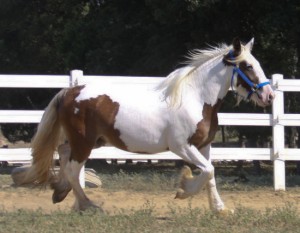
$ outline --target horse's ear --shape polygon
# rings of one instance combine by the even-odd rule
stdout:
[[[232,42],[234,50],[234,51],[239,52],[241,51],[241,44],[240,39],[236,37],[236,38],[233,39],[233,44]]]
[[[251,51],[253,47],[254,42],[254,38],[253,38],[244,46],[250,51]]]

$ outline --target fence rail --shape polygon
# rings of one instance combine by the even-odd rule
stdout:
[[[290,160],[300,161],[300,149],[292,149],[284,147],[284,126],[300,126],[300,114],[284,114],[284,92],[300,92],[300,80],[283,79],[283,75],[278,74],[274,74],[271,81],[276,95],[272,109],[272,114],[231,113],[218,113],[219,125],[262,126],[270,126],[273,130],[273,144],[272,148],[212,148],[212,160],[266,160],[273,161],[274,169],[274,186],[275,190],[285,190],[285,161]],[[0,75],[0,88],[64,88],[72,86],[76,84],[95,83],[117,83],[143,85],[157,83],[163,78],[157,77],[134,77],[112,76],[84,76],[82,71],[78,70],[74,70],[68,75]],[[159,153],[154,155],[142,154],[136,154],[119,150],[111,147],[106,147],[99,149],[94,149],[89,157],[92,159],[111,159],[158,160],[176,160],[181,158],[170,152]],[[0,123],[39,123],[44,111],[34,110],[0,110]],[[31,161],[30,148],[2,148],[0,151],[0,161]],[[81,183],[84,187],[83,174],[81,173]]]

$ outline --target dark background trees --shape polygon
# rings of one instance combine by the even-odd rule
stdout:
[[[287,77],[299,77],[300,64],[299,60],[300,42],[300,4],[298,0],[285,0],[279,1],[267,0],[263,1],[215,0],[171,0],[167,1],[155,0],[26,0],[0,0],[0,74],[66,74],[72,69],[82,69],[85,74],[110,75],[126,75],[165,76],[180,65],[188,51],[195,48],[201,48],[221,42],[230,43],[233,37],[238,36],[246,42],[255,36],[254,55],[257,57],[268,76],[274,73],[282,73]],[[0,92],[0,109],[8,109],[16,105],[29,109],[43,109],[54,93],[50,91],[22,90],[4,90]],[[299,96],[289,95],[290,100],[288,111],[299,112]],[[242,109],[249,111],[249,105],[241,106],[239,110],[231,109],[233,99],[229,95],[224,106],[223,111],[238,111]],[[250,130],[242,134],[254,135]]]

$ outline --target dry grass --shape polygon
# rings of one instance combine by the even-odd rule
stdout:
[[[225,217],[218,216],[207,209],[194,207],[191,204],[186,207],[180,207],[170,204],[168,206],[168,213],[162,217],[157,213],[155,204],[149,201],[145,201],[145,204],[139,209],[133,209],[125,212],[121,209],[109,214],[94,210],[78,213],[70,211],[55,211],[50,213],[46,213],[41,210],[35,211],[22,210],[8,211],[4,209],[0,209],[0,232],[58,232],[112,232],[116,233],[120,232],[124,233],[129,232],[199,232],[203,233],[210,232],[223,232],[238,233],[254,232],[258,233],[285,232],[300,232],[300,219],[299,210],[288,202],[284,206],[262,210],[257,210],[240,206],[236,207],[235,214]],[[178,169],[166,167],[162,169],[152,168],[147,169],[142,166],[128,169],[122,166],[116,166],[111,169],[105,168],[101,168],[102,172],[98,171],[101,175],[103,186],[106,190],[114,191],[127,189],[136,192],[168,192],[175,189],[177,179]],[[218,177],[218,181],[219,189],[223,190],[244,191],[272,186],[272,180],[269,174],[259,177],[248,175],[248,182],[235,181],[236,177],[232,176]],[[0,186],[8,186],[11,182],[9,175],[0,175]],[[296,183],[300,179],[296,176],[290,176],[289,179]],[[10,192],[14,192],[13,188],[7,188]]]
[[[257,211],[250,209],[241,207],[237,209],[234,215],[223,217],[218,216],[206,210],[195,208],[183,208],[177,209],[170,206],[170,212],[168,216],[164,217],[157,217],[155,213],[155,207],[146,202],[143,208],[139,210],[135,210],[130,213],[117,212],[111,215],[106,215],[94,210],[88,211],[82,213],[68,212],[54,212],[50,214],[46,214],[41,211],[27,211],[21,210],[14,212],[7,212],[4,210],[0,210],[0,232],[64,232],[112,232],[116,233],[121,232],[176,232],[180,233],[185,232],[228,232],[232,233],[237,232],[241,233],[244,232],[268,233],[273,232],[299,232],[300,222],[299,214],[293,206],[288,204],[282,208],[270,209],[263,211]]]

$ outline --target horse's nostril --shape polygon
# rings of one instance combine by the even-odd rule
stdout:
[[[271,93],[270,95],[269,93],[268,100],[270,104],[273,100],[274,98],[275,97],[273,93]]]

